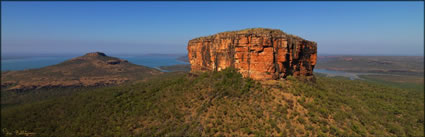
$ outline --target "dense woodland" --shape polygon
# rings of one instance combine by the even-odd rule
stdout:
[[[424,92],[420,88],[398,86],[379,81],[350,80],[343,78],[332,78],[316,75],[315,81],[307,81],[290,77],[285,80],[256,81],[244,78],[234,69],[230,68],[220,72],[191,73],[180,72],[169,73],[153,77],[149,80],[128,83],[123,85],[93,88],[82,88],[42,89],[34,91],[20,92],[7,92],[2,89],[1,130],[1,135],[70,136],[222,136],[293,136],[424,136]]]

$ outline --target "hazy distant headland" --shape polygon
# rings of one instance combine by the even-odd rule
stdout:
[[[53,54],[49,53],[43,54],[38,54],[32,53],[30,54],[3,54],[1,59],[2,61],[2,71],[11,70],[21,70],[28,69],[39,68],[60,63],[69,59],[76,57],[81,56],[81,54],[73,53]],[[147,54],[128,54],[118,53],[116,54],[111,54],[111,56],[114,56],[129,60],[134,63],[139,65],[143,65],[154,68],[161,66],[165,66],[179,64],[187,64],[187,62],[181,61],[176,58],[186,55],[177,53],[175,54],[159,54],[155,53]]]
[[[15,59],[20,59],[38,57],[76,57],[86,53],[2,53],[1,58],[2,60]],[[171,54],[155,53],[141,53],[137,54],[133,53],[113,53],[110,55],[117,56],[173,56],[178,57],[183,56],[188,54],[186,53],[175,53]]]

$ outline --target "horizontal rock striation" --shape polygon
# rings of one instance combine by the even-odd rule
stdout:
[[[253,29],[248,29],[237,31],[224,32],[205,37],[201,37],[193,39],[188,42],[188,56],[191,67],[191,71],[219,71],[229,67],[237,68],[244,77],[249,77],[258,80],[263,80],[285,78],[290,75],[295,76],[312,76],[314,67],[316,63],[317,53],[317,46],[316,42],[306,40],[294,35],[286,34],[280,30],[272,29],[257,28]]]

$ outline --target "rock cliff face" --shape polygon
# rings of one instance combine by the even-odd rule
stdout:
[[[201,37],[193,39],[188,42],[188,56],[191,67],[191,71],[219,71],[228,67],[236,67],[244,77],[250,77],[257,80],[261,80],[285,78],[290,75],[297,76],[306,76],[308,77],[313,75],[313,69],[316,63],[317,53],[317,44],[312,41],[308,41],[296,36],[284,33],[280,30],[272,29],[257,28],[253,29],[247,29],[238,31],[224,32],[205,37]]]

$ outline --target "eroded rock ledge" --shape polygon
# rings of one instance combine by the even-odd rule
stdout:
[[[188,56],[191,67],[191,71],[219,71],[228,67],[236,67],[244,77],[249,77],[257,80],[261,80],[285,78],[290,75],[295,76],[304,76],[308,77],[313,75],[313,70],[316,63],[317,53],[317,43],[315,42],[306,40],[297,36],[287,34],[280,30],[275,29],[256,28],[234,31],[224,32],[209,36],[196,38],[189,41],[188,44]]]

